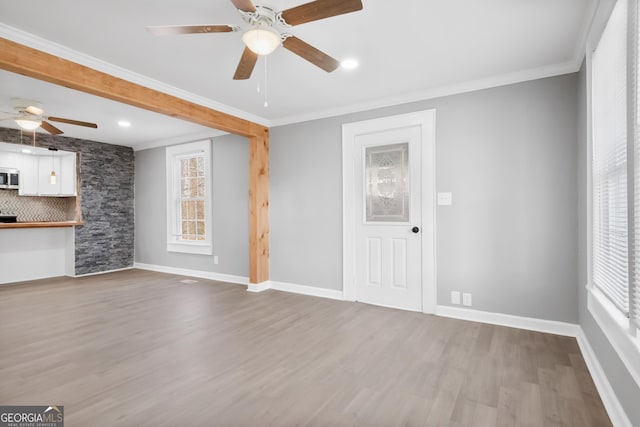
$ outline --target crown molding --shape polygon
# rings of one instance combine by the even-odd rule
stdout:
[[[272,127],[280,126],[320,119],[355,113],[409,103],[424,101],[436,98],[461,94],[486,89],[566,74],[577,72],[580,66],[573,59],[563,63],[540,67],[462,83],[445,86],[434,87],[423,91],[413,92],[402,95],[384,98],[377,100],[353,105],[318,111],[306,114],[298,115],[270,121]]]
[[[592,0],[589,5],[583,22],[579,34],[573,57],[573,60],[576,65],[577,70],[579,70],[581,66],[586,53],[587,42],[597,15],[599,0]]]
[[[257,116],[227,105],[212,100],[175,87],[154,79],[107,62],[87,54],[71,49],[67,47],[2,23],[0,23],[0,37],[59,57],[143,86],[222,112],[269,127],[269,120],[263,117]]]

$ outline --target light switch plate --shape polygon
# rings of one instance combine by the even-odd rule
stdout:
[[[437,204],[440,206],[448,206],[452,205],[452,193],[450,192],[438,192],[437,195]]]
[[[451,291],[451,303],[459,305],[460,303],[460,292],[456,291]]]
[[[216,266],[219,262],[218,256],[214,256],[214,263]]]

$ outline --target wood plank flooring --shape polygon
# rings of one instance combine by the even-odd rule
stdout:
[[[477,426],[611,426],[575,339],[372,306],[270,291],[257,294],[246,292],[245,287],[200,279],[195,285],[178,282],[183,277],[137,270],[76,279],[59,278],[0,287],[0,404],[64,404],[66,426]]]

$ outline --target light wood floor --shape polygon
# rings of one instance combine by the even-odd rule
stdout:
[[[574,339],[359,304],[271,291],[253,295],[242,286],[202,280],[195,284],[181,284],[179,276],[134,270],[80,279],[61,278],[0,287],[0,404],[63,404],[67,426],[505,426],[606,426],[611,425]]]

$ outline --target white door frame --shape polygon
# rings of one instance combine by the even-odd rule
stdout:
[[[343,292],[345,300],[355,301],[356,293],[355,270],[355,249],[354,164],[356,160],[355,143],[356,136],[393,129],[416,126],[421,126],[421,153],[422,169],[421,186],[422,208],[421,242],[422,250],[422,312],[427,313],[435,313],[437,297],[436,281],[435,202],[436,180],[435,161],[436,114],[435,109],[422,111],[345,124],[342,127],[343,199]]]

